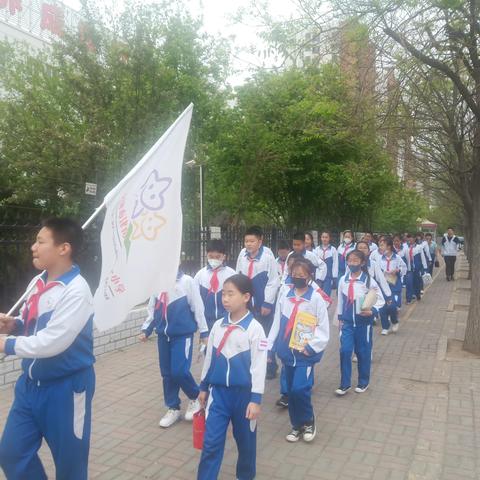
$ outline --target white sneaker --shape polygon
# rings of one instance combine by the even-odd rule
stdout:
[[[388,335],[389,332],[388,329],[382,329],[381,334],[382,335]]]
[[[360,385],[356,387],[355,390],[356,393],[361,393],[365,392],[368,388],[368,385],[362,386],[361,387]]]
[[[293,427],[290,433],[285,436],[287,437],[285,437],[288,442],[294,443],[298,441],[301,437],[303,430],[304,429]]]
[[[316,430],[315,419],[313,419],[312,425],[308,425],[304,426],[303,435],[303,440],[308,443],[314,440],[314,439],[316,435]]]
[[[181,414],[180,415],[180,410],[176,409],[168,409],[166,413],[161,419],[159,423],[159,426],[163,428],[167,428],[171,426],[175,423],[180,420]]]
[[[399,328],[399,324],[397,323],[393,324],[392,325],[392,332],[394,333],[398,332]]]
[[[193,419],[194,414],[200,410],[200,405],[197,399],[195,400],[191,400],[189,403],[184,417],[186,421],[192,421]]]
[[[335,390],[335,394],[338,396],[344,396],[349,391],[351,387],[348,387],[344,388],[340,387]]]

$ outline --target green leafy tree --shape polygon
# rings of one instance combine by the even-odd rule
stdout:
[[[210,158],[208,187],[212,204],[224,208],[237,219],[265,218],[284,226],[327,225],[333,228],[370,226],[375,207],[381,203],[385,193],[398,182],[391,175],[388,161],[371,135],[370,128],[365,132],[356,120],[348,89],[338,68],[333,64],[325,64],[318,68],[287,70],[281,73],[260,73],[238,91],[237,102],[228,119],[229,126],[218,139],[218,147]]]
[[[313,32],[314,39],[320,36],[322,42],[340,32],[338,28],[354,17],[368,26],[370,36],[381,53],[376,64],[383,65],[390,73],[395,66],[407,64],[414,77],[420,72],[434,78],[433,89],[425,92],[424,105],[429,112],[427,128],[442,134],[432,135],[429,141],[440,140],[437,144],[424,145],[425,158],[417,157],[429,172],[428,182],[438,180],[444,184],[444,191],[451,193],[461,201],[471,272],[473,293],[480,288],[480,196],[480,28],[479,24],[480,6],[477,0],[335,0],[328,2],[324,0],[305,0],[298,3],[298,15],[284,24],[274,21],[267,13],[261,16],[266,26],[264,37],[272,39],[277,51],[290,52],[289,43],[295,38],[302,38],[302,32]],[[480,354],[480,297],[472,294],[471,298],[464,344],[466,350]],[[416,135],[409,118],[398,126],[407,129],[406,141],[410,142]],[[414,90],[415,82],[409,86]],[[292,43],[298,47],[298,41]]]
[[[37,54],[5,43],[0,44],[0,88],[4,93],[0,99],[0,165],[4,180],[0,200],[3,204],[36,205],[51,213],[68,213],[87,216],[93,208],[92,199],[84,195],[85,181],[98,183],[98,197],[102,198],[142,156],[189,103],[193,102],[195,107],[187,157],[202,153],[194,149],[208,143],[216,133],[217,118],[221,118],[228,92],[224,88],[228,67],[228,49],[200,32],[201,24],[187,14],[185,9],[163,2],[155,5],[128,4],[124,12],[107,25],[103,18],[94,16],[87,4],[84,14],[88,21],[80,36],[73,31],[49,50]],[[185,210],[187,217],[195,208],[193,172],[185,174]]]
[[[480,6],[476,0],[441,0],[421,0],[402,2],[392,0],[352,2],[338,0],[339,7],[348,15],[361,15],[380,39],[382,38],[391,55],[399,59],[408,58],[416,72],[431,72],[434,79],[432,94],[426,101],[429,110],[432,102],[442,115],[436,119],[431,117],[431,127],[438,128],[439,122],[443,133],[442,141],[446,154],[432,155],[426,160],[433,178],[444,183],[446,189],[453,190],[462,203],[472,282],[472,293],[480,288],[480,224],[478,220],[480,213],[480,112],[480,56],[479,49],[480,33],[479,20]],[[480,355],[480,297],[472,294],[465,334],[464,349]]]
[[[426,217],[430,218],[428,203],[424,197],[414,190],[404,188],[403,186],[398,185],[385,196],[384,202],[377,208],[374,217],[373,230],[388,233],[413,232],[417,230],[417,219]]]

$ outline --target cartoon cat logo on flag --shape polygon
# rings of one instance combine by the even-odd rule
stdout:
[[[117,222],[117,232],[125,248],[127,259],[133,242],[141,239],[149,241],[154,241],[158,236],[160,231],[167,221],[160,211],[164,208],[165,202],[164,195],[171,185],[172,179],[168,177],[161,177],[157,170],[152,170],[137,194],[130,213],[127,204],[127,199],[125,195],[120,199],[119,207],[116,212]]]
[[[167,219],[160,213],[165,205],[164,193],[171,187],[172,179],[168,177],[161,177],[158,171],[153,169],[135,196],[125,194],[119,199],[118,208],[112,211],[111,221],[114,234],[115,266],[121,257],[128,259],[132,246],[139,241],[153,241],[157,239],[161,230],[166,225]],[[125,292],[125,287],[114,266],[105,280],[104,293],[106,298]]]

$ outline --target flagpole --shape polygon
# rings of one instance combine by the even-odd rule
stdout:
[[[156,149],[158,145],[162,143],[171,133],[183,118],[193,107],[193,103],[190,103],[189,105],[177,119],[147,153],[129,172],[113,189],[108,192],[100,206],[96,208],[92,214],[83,225],[81,229],[85,230],[106,206],[107,200],[111,200],[129,179],[132,176],[144,165],[152,154]],[[7,315],[11,316],[22,303],[35,286],[34,281],[29,290],[28,288],[8,312]]]
[[[85,230],[94,220],[106,206],[106,204],[105,199],[102,204],[96,208],[94,212],[92,214],[85,222],[82,226],[82,230]]]

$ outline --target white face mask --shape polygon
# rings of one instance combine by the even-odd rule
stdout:
[[[345,238],[344,240],[346,244],[350,244],[352,241],[353,240],[349,238]]]
[[[214,259],[208,259],[208,263],[212,269],[214,269],[218,268],[223,265],[223,261],[222,260]]]

